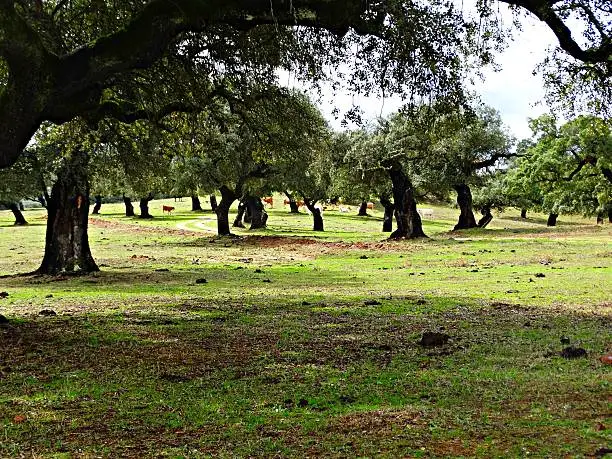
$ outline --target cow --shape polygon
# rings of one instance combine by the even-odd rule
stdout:
[[[167,212],[169,214],[176,209],[175,208],[175,207],[163,205],[162,208],[162,213]]]
[[[270,207],[273,207],[273,197],[264,197],[263,199],[262,197],[262,202],[264,205],[269,204]]]
[[[372,210],[374,209],[374,203],[372,202],[367,202],[367,209]]]

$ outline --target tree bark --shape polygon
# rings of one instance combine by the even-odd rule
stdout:
[[[72,272],[76,270],[83,272],[91,272],[99,270],[91,254],[88,237],[89,188],[87,170],[87,157],[85,153],[79,150],[75,150],[58,172],[56,181],[53,185],[47,208],[48,213],[44,259],[36,273],[54,275],[64,272]]]
[[[368,216],[367,209],[367,203],[366,201],[362,201],[359,208],[358,215],[359,216]]]
[[[550,213],[548,217],[547,224],[547,226],[551,227],[556,226],[558,215],[559,214],[554,213]]]
[[[153,200],[153,196],[150,192],[149,195],[143,198],[141,198],[139,203],[140,211],[141,212],[139,218],[144,219],[152,219],[153,217],[149,212],[149,207],[148,205],[151,200]]]
[[[596,217],[596,224],[598,225],[602,224],[603,226],[604,218],[604,213],[599,211]]]
[[[93,208],[92,214],[99,214],[100,209],[102,204],[102,198],[100,195],[96,195],[95,198],[95,204]]]
[[[229,210],[232,204],[236,199],[236,193],[224,185],[220,189],[221,195],[222,197],[220,202],[216,208],[217,220],[217,227],[219,236],[227,235],[231,235],[229,223]]]
[[[123,195],[123,200],[125,207],[125,216],[128,217],[133,217],[135,216],[134,207],[132,203],[131,202],[130,198]]]
[[[491,210],[489,207],[483,207],[481,211],[482,215],[482,217],[478,222],[477,226],[480,228],[484,228],[492,221],[493,217]]]
[[[247,196],[246,200],[246,204],[248,211],[250,215],[251,221],[250,229],[256,229],[265,228],[268,216],[262,203],[260,198],[251,196]]]
[[[12,212],[15,218],[15,220],[14,225],[21,226],[28,225],[28,223],[25,219],[18,204],[14,202],[8,203],[8,207]]]
[[[394,204],[386,197],[381,197],[380,202],[384,209],[383,224],[382,232],[392,232],[393,221],[394,209]]]
[[[299,213],[299,209],[297,203],[294,198],[289,192],[285,191],[285,195],[286,195],[289,201],[290,211],[290,213],[295,213],[295,214]]]
[[[467,184],[460,184],[453,187],[457,193],[457,201],[460,211],[459,219],[453,230],[468,229],[478,227],[473,211],[473,203],[471,191]]]
[[[196,195],[192,195],[191,197],[192,207],[192,211],[202,211],[201,203],[199,197]]]
[[[526,219],[527,217],[527,209],[521,209],[521,213],[520,218],[522,219]]]
[[[236,216],[232,226],[235,227],[244,228],[243,220],[246,208],[246,202],[243,200],[241,200],[238,205],[238,212]]]
[[[315,207],[316,201],[311,201],[305,198],[304,203],[305,205],[311,213],[313,217],[313,231],[324,231],[324,224],[322,216],[321,209]]]
[[[608,219],[609,223],[612,223],[612,208],[611,206],[608,210]]]
[[[422,222],[420,216],[417,211],[412,183],[404,172],[400,163],[395,163],[387,170],[393,185],[394,212],[396,220],[397,226],[396,230],[390,235],[391,239],[427,237],[422,228]]]
[[[216,196],[214,195],[210,195],[210,202],[212,211],[215,212],[218,206]]]

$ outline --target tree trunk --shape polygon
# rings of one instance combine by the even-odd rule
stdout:
[[[92,214],[99,214],[100,209],[102,204],[102,198],[100,195],[96,195],[95,198],[95,204],[93,208]]]
[[[604,213],[599,211],[596,217],[596,224],[598,225],[602,224],[603,226],[604,218]]]
[[[21,211],[25,211],[25,207],[23,203],[23,202],[20,201],[18,204],[18,209]]]
[[[381,204],[384,208],[383,227],[381,232],[392,232],[393,221],[394,209],[394,204],[386,197],[381,197],[380,200]]]
[[[128,217],[133,217],[135,216],[134,207],[132,203],[131,202],[130,198],[123,195],[123,199],[125,207],[125,216]]]
[[[58,172],[56,181],[53,186],[47,205],[48,215],[44,258],[36,273],[54,275],[64,272],[71,272],[77,270],[84,272],[91,272],[99,270],[91,254],[87,234],[89,205],[89,190],[87,170],[87,156],[83,151],[75,150]]]
[[[233,223],[233,227],[237,227],[244,228],[243,220],[246,208],[246,204],[244,200],[241,200],[238,205],[238,212],[235,219]]]
[[[551,227],[556,226],[558,215],[559,214],[554,213],[550,213],[547,222],[547,226]]]
[[[215,212],[218,206],[217,202],[216,197],[215,195],[210,195],[210,202],[212,211]]]
[[[251,218],[251,222],[250,229],[255,229],[266,228],[266,224],[268,217],[260,198],[251,196],[246,197],[246,205]]]
[[[315,207],[316,201],[311,201],[305,198],[304,201],[305,206],[307,207],[312,214],[313,218],[313,231],[324,231],[324,224],[322,216],[321,209]]]
[[[286,195],[289,201],[290,211],[290,213],[295,213],[295,214],[299,213],[299,209],[297,203],[293,197],[289,192],[285,191],[285,195]]]
[[[149,213],[149,207],[148,205],[151,200],[153,200],[153,196],[150,192],[149,195],[143,198],[141,198],[139,203],[140,211],[141,212],[139,218],[144,219],[150,219],[154,217]]]
[[[367,209],[367,203],[366,201],[362,201],[359,208],[358,215],[359,216],[368,216]]]
[[[8,207],[12,212],[15,218],[15,220],[14,225],[21,226],[28,225],[28,223],[25,219],[18,204],[14,202],[8,203]]]
[[[478,227],[473,211],[473,203],[471,191],[467,184],[460,184],[453,187],[457,193],[457,203],[460,209],[460,214],[459,219],[453,230],[468,229]]]
[[[201,203],[199,197],[196,195],[192,195],[191,197],[192,207],[192,211],[202,211]]]
[[[480,228],[486,228],[487,225],[492,221],[493,217],[493,216],[489,207],[483,207],[481,211],[482,215],[483,215],[481,219],[478,222],[477,226]]]
[[[47,202],[45,196],[46,195],[41,195],[37,197],[38,202],[40,203],[43,208],[46,208],[47,206]]]
[[[216,207],[217,220],[218,236],[231,235],[229,223],[229,210],[232,204],[236,200],[236,196],[235,192],[224,185],[220,189],[221,195],[222,197],[220,203]]]
[[[526,219],[527,217],[527,209],[521,209],[521,211],[520,218],[522,219]]]
[[[401,164],[395,163],[387,170],[393,185],[394,211],[397,225],[397,229],[389,237],[393,239],[427,237],[422,228],[422,222],[420,216],[417,211],[413,187],[411,182],[403,170]]]
[[[608,209],[608,219],[609,223],[612,223],[612,207]]]

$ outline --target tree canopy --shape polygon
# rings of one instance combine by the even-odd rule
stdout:
[[[408,2],[397,0],[364,1],[360,0],[209,0],[139,0],[128,2],[46,0],[1,0],[0,5],[0,168],[14,163],[38,127],[45,119],[59,124],[80,116],[92,124],[109,115],[127,121],[143,118],[156,119],[175,110],[191,111],[249,80],[276,82],[279,67],[315,83],[325,78],[330,70],[340,72],[355,93],[399,93],[409,100],[444,99],[455,105],[465,101],[462,85],[466,64],[491,62],[492,52],[502,39],[490,1],[479,2],[480,19],[468,20],[447,0]],[[598,75],[603,82],[610,77],[610,25],[604,20],[609,11],[601,0],[503,0],[517,8],[531,12],[551,28],[559,40],[560,47],[591,80]],[[573,11],[587,22],[583,41],[577,42],[567,25]],[[176,71],[186,68],[197,71],[198,78],[191,78],[192,73]]]

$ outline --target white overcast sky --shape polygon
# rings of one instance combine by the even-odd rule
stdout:
[[[501,71],[485,70],[485,80],[471,88],[482,97],[483,102],[499,111],[505,124],[511,133],[519,140],[530,136],[531,132],[526,119],[536,117],[548,111],[543,99],[544,94],[541,76],[532,74],[538,63],[542,62],[548,48],[557,43],[553,33],[539,21],[532,17],[526,17],[521,20],[523,27],[522,31],[514,29],[513,34],[514,39],[503,53],[497,56],[496,61],[501,67]],[[337,107],[342,115],[354,104],[360,106],[364,113],[366,119],[371,119],[394,112],[402,105],[400,100],[392,98],[383,99],[360,97],[355,97],[349,94],[336,93],[332,96],[324,97],[319,106],[334,128],[343,129],[341,124],[342,116],[336,120],[332,114],[333,107]],[[511,25],[512,16],[503,3],[499,5],[506,24]]]

